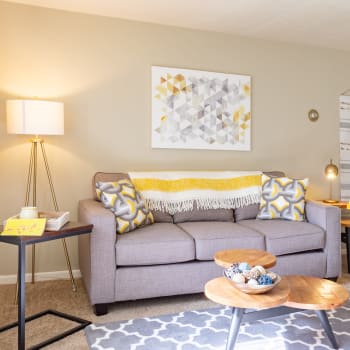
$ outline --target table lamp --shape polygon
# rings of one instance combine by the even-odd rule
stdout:
[[[64,107],[63,103],[50,101],[36,100],[6,100],[7,130],[8,134],[22,134],[35,136],[31,140],[31,148],[27,181],[25,202],[25,206],[29,205],[31,194],[32,196],[32,205],[36,207],[37,181],[37,171],[38,145],[40,145],[42,155],[49,184],[55,211],[59,210],[55,193],[51,174],[44,145],[44,141],[39,135],[64,135]],[[62,239],[67,264],[74,291],[76,289],[69,258],[66,242]],[[35,245],[32,245],[32,283],[34,283],[35,267]]]
[[[326,167],[325,168],[325,174],[327,178],[330,182],[330,194],[329,199],[325,200],[324,201],[324,202],[329,203],[334,203],[337,201],[332,199],[332,184],[334,180],[338,175],[338,167],[334,164],[333,163],[331,158],[329,165],[328,163]]]

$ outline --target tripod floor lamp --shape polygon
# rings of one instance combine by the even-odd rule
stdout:
[[[6,103],[7,125],[7,132],[11,134],[22,134],[35,136],[31,140],[31,148],[27,181],[25,202],[25,206],[32,205],[37,206],[37,170],[39,147],[42,156],[49,184],[55,212],[59,210],[45,149],[44,145],[44,141],[39,135],[64,135],[64,110],[63,103],[49,101],[35,100],[8,100]],[[76,287],[72,272],[66,241],[62,239],[64,252],[73,290],[76,291]],[[35,283],[35,244],[32,247],[32,283]],[[17,303],[18,288],[18,284],[15,299]]]

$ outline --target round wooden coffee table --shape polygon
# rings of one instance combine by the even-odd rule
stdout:
[[[283,276],[280,283],[267,293],[254,295],[246,294],[235,288],[227,278],[223,277],[216,278],[206,283],[205,288],[205,295],[211,300],[220,304],[232,307],[232,319],[227,342],[226,349],[230,350],[234,349],[240,326],[243,316],[245,321],[249,322],[264,318],[296,312],[300,309],[303,310],[314,310],[318,317],[334,349],[339,348],[327,316],[326,310],[335,309],[346,303],[349,297],[349,293],[345,288],[338,284],[329,280],[309,276],[293,275],[288,276]],[[256,309],[270,308],[267,310],[263,310],[246,313],[244,311],[251,308]]]
[[[314,310],[318,317],[334,349],[339,349],[338,345],[327,316],[326,310],[331,310],[339,307],[346,303],[349,298],[349,292],[342,286],[332,281],[315,277],[296,275],[290,275],[284,277],[289,283],[291,290],[285,306],[292,308],[297,308],[305,310]]]
[[[299,308],[313,310],[331,310],[339,307],[346,303],[349,297],[349,293],[347,289],[335,282],[325,279],[315,277],[299,275],[289,275],[284,277],[288,282],[291,288],[288,300],[285,304],[286,306],[294,308]]]
[[[232,250],[226,250],[218,251],[214,256],[215,263],[220,266],[227,268],[231,266],[235,262],[248,262],[249,264],[254,266],[259,265],[268,268],[273,267],[276,263],[276,257],[268,252],[262,250],[248,249],[236,249]]]
[[[217,303],[231,307],[244,309],[248,308],[252,308],[256,309],[273,307],[281,305],[287,302],[290,290],[288,281],[283,276],[280,283],[267,293],[259,294],[247,294],[242,292],[238,289],[225,277],[219,277],[213,279],[206,283],[205,288],[205,295],[211,300]]]
[[[231,282],[225,277],[220,277],[209,281],[205,286],[205,295],[211,300],[220,304],[232,307],[232,319],[227,342],[226,349],[233,349],[237,338],[240,326],[245,309],[250,309],[271,308],[283,305],[288,299],[290,290],[288,281],[283,277],[280,283],[267,293],[263,294],[250,295],[242,292],[233,286]]]

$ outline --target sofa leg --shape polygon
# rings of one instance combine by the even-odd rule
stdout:
[[[338,276],[334,277],[329,277],[325,279],[327,279],[334,282],[337,282]]]
[[[106,303],[102,303],[100,304],[96,304],[92,307],[94,307],[94,312],[96,316],[100,316],[104,315],[108,313],[108,304]]]

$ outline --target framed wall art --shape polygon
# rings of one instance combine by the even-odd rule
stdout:
[[[152,148],[159,148],[203,149],[249,151],[251,146],[251,77],[246,75],[228,74],[204,71],[152,66]]]

